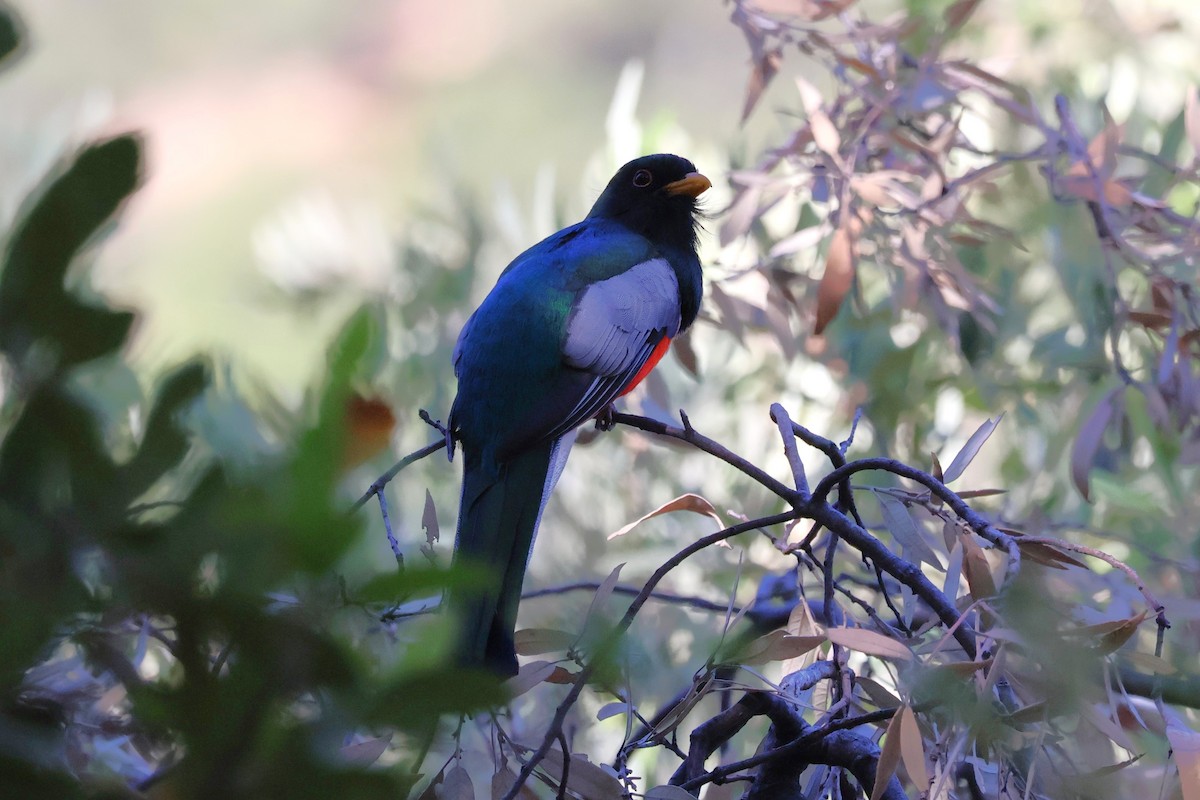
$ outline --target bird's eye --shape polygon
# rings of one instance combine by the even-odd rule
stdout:
[[[633,176],[632,182],[635,187],[644,188],[648,186],[652,183],[653,179],[652,173],[645,169],[640,169]]]

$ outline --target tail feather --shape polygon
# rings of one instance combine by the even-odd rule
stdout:
[[[507,676],[517,673],[514,632],[524,576],[543,505],[560,470],[559,441],[550,440],[533,446],[492,470],[486,467],[476,453],[465,454],[463,488],[455,550],[455,562],[476,565],[490,572],[494,579],[478,587],[454,593],[450,601],[460,627],[457,656],[460,666],[482,667]]]

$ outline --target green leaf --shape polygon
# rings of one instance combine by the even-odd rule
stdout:
[[[370,701],[369,715],[380,724],[389,724],[408,729],[430,729],[443,714],[464,714],[499,705],[507,700],[503,684],[493,675],[480,671],[442,668],[402,676],[379,696]]]
[[[163,475],[178,464],[190,447],[190,438],[179,426],[177,417],[184,408],[196,399],[208,384],[207,368],[201,363],[193,363],[182,367],[168,377],[159,391],[154,406],[149,415],[143,440],[135,456],[122,470],[127,500],[132,501]]]
[[[346,434],[346,408],[353,378],[372,338],[372,323],[369,314],[362,312],[351,319],[330,352],[328,375],[319,404],[317,424],[302,435],[291,464],[287,524],[292,531],[297,558],[310,571],[319,572],[327,568],[353,541],[347,533],[358,525],[345,515],[335,495],[337,482],[341,476]]]
[[[32,394],[27,400],[21,416],[5,438],[0,449],[0,483],[4,488],[4,498],[46,515],[61,513],[88,520],[94,527],[100,523],[97,515],[113,516],[111,493],[115,486],[115,468],[89,408],[57,384],[48,384]]]
[[[402,572],[396,572],[380,575],[372,579],[354,594],[357,599],[366,602],[380,601],[393,602],[417,595],[443,589],[478,588],[486,582],[496,583],[496,577],[485,569],[463,565],[456,565],[449,569],[425,568],[407,568]]]
[[[65,290],[66,271],[81,250],[101,229],[140,183],[140,141],[135,135],[124,135],[86,147],[62,174],[52,181],[20,216],[9,243],[0,275],[0,346],[19,367],[31,349],[40,342],[50,342],[57,367],[87,361],[117,348],[124,341],[134,316],[84,304]]]

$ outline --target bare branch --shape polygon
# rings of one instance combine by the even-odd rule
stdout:
[[[432,443],[406,456],[378,478],[369,486],[367,490],[351,507],[351,511],[357,511],[373,496],[381,493],[383,488],[404,469],[411,464],[430,455],[447,446],[447,441],[443,439]]]

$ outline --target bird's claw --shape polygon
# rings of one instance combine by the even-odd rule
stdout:
[[[615,404],[609,403],[595,416],[595,428],[600,431],[605,432],[611,431],[616,425],[614,417],[615,413]]]

